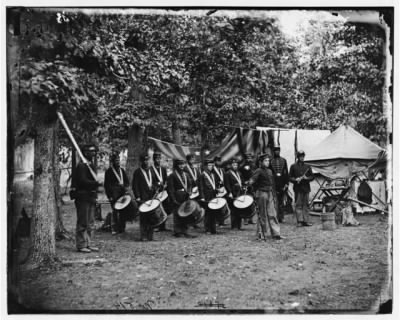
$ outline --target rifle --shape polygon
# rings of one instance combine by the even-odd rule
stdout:
[[[304,179],[306,178],[306,175],[311,168],[310,166],[304,173],[300,178],[299,176],[299,180],[298,183],[299,183]]]

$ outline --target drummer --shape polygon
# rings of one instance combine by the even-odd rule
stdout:
[[[139,205],[153,198],[155,191],[153,183],[153,176],[150,170],[150,157],[146,154],[142,154],[140,157],[140,167],[135,170],[133,175],[132,184],[132,189],[136,199]],[[142,214],[140,216],[140,240],[142,241],[146,240],[151,241],[153,240],[153,228],[146,220]]]
[[[153,152],[153,166],[151,166],[151,170],[153,177],[153,181],[155,189],[159,192],[166,190],[167,182],[167,172],[166,168],[161,166],[161,153],[157,152]],[[166,222],[163,222],[156,231],[169,231],[166,227]],[[163,207],[167,214],[170,214],[169,209],[168,202],[167,204],[168,199],[163,202]]]
[[[110,167],[106,170],[105,175],[104,186],[106,195],[110,202],[112,209],[111,229],[113,235],[125,232],[126,224],[127,217],[123,215],[117,210],[114,209],[114,205],[117,200],[122,196],[127,193],[129,186],[129,180],[124,169],[120,167],[120,162],[119,153],[115,152],[110,155]]]
[[[191,184],[188,175],[184,172],[185,162],[186,161],[178,159],[174,161],[174,169],[172,173],[168,176],[167,181],[167,190],[170,201],[173,214],[174,232],[174,237],[180,237],[195,238],[195,236],[188,233],[188,225],[180,218],[178,214],[178,210],[181,204],[189,199],[189,195],[191,188]]]
[[[222,158],[219,156],[215,156],[214,161],[214,168],[213,172],[215,176],[216,180],[216,184],[217,190],[218,192],[225,193],[225,195],[221,197],[227,198],[226,197],[227,195],[225,183],[225,172],[222,166]],[[223,217],[222,214],[219,218],[218,216],[218,222],[217,220],[219,226],[224,226],[225,224],[225,220],[224,222]]]
[[[188,154],[186,157],[187,163],[185,167],[184,166],[184,170],[188,176],[190,181],[191,187],[192,189],[196,187],[198,188],[199,187],[199,183],[200,171],[195,167],[194,166],[195,158],[194,154]]]
[[[204,165],[204,170],[200,176],[199,183],[200,199],[203,203],[207,203],[214,198],[215,198],[217,193],[216,180],[215,176],[213,172],[214,164],[214,160],[205,160]],[[216,234],[216,217],[215,213],[206,206],[205,207],[205,217],[204,221],[206,233]]]
[[[252,153],[246,153],[243,165],[238,169],[241,173],[244,181],[247,182],[251,177],[257,168],[254,162],[254,157]],[[250,224],[254,224],[254,223],[251,217],[250,219],[245,219],[244,223],[245,225]],[[248,193],[253,195],[253,191],[252,188],[249,188],[249,192]]]
[[[234,158],[230,160],[231,165],[231,169],[226,173],[225,177],[226,183],[225,183],[228,195],[228,203],[231,209],[231,229],[238,228],[236,229],[241,230],[242,226],[242,219],[233,205],[233,200],[243,194],[243,183],[244,181],[241,173],[238,168],[239,162],[237,158]]]
[[[271,157],[267,154],[261,154],[259,158],[260,160],[260,168],[257,169],[249,180],[247,184],[256,186],[256,191],[255,195],[257,202],[259,213],[258,229],[259,231],[258,235],[259,239],[263,236],[272,235],[272,238],[277,240],[285,238],[280,235],[280,226],[277,218],[276,207],[276,200],[274,194],[274,177],[270,165]]]

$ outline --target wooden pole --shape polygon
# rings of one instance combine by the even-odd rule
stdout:
[[[350,197],[347,198],[347,199],[369,207],[374,209],[378,211],[381,211],[385,213],[389,214],[389,212],[383,209],[380,209],[366,203]]]
[[[57,115],[61,122],[74,147],[78,154],[84,164],[86,164],[90,172],[95,180],[97,181],[97,176],[96,174],[91,167],[88,161],[83,155],[81,151],[66,122],[63,116],[60,112],[57,112]]]

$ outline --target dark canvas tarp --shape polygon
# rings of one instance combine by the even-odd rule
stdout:
[[[237,128],[223,140],[218,148],[212,151],[208,157],[212,159],[216,156],[221,156],[223,163],[229,160],[233,157],[247,153],[252,153],[255,157],[260,153],[271,153],[271,147],[273,143],[273,134],[272,130],[257,130],[242,128]]]
[[[314,171],[320,173],[325,176],[332,179],[339,178],[347,178],[351,176],[355,173],[366,169],[372,162],[376,160],[379,153],[383,149],[366,138],[349,126],[343,125],[336,130],[322,141],[306,155],[306,162],[311,165]]]
[[[215,150],[211,150],[210,154],[205,157],[211,159],[213,159],[216,155],[221,156],[223,163],[229,160],[233,157],[247,153],[251,153],[255,156],[260,153],[268,152],[271,154],[270,144],[273,143],[273,132],[270,130],[256,130],[241,128],[236,128],[226,137],[223,140]],[[185,159],[186,154],[193,153],[199,156],[201,148],[199,147],[190,147],[178,145],[150,137],[149,138],[154,144],[155,149],[159,151],[169,158],[176,159]]]
[[[164,154],[167,158],[174,159],[186,160],[186,155],[190,153],[195,155],[200,156],[200,150],[202,150],[198,147],[191,147],[178,145],[150,137],[148,137],[154,144],[154,148]]]

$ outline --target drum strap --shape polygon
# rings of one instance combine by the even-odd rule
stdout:
[[[119,168],[119,174],[118,174],[113,166],[111,166],[112,170],[118,181],[122,186],[123,184],[123,177],[121,168]]]
[[[211,173],[211,178],[210,175],[205,171],[204,170],[204,174],[209,181],[215,191],[216,187],[214,177]]]
[[[141,168],[141,170],[148,186],[151,190],[152,184],[152,176],[150,170],[149,173],[148,171],[149,175],[148,177],[146,171]]]
[[[224,178],[222,172],[216,167],[214,167],[214,169],[220,179],[220,181],[223,183],[224,182]]]
[[[181,176],[176,170],[175,173],[176,171],[176,176],[177,176],[179,180],[186,192],[188,192],[187,189],[187,179],[185,174],[183,172],[184,181],[183,183]]]
[[[232,170],[231,169],[231,173],[238,182],[240,187],[242,187],[242,181],[241,181],[239,173],[237,176],[236,173]]]
[[[197,172],[195,168],[194,167],[192,171],[192,169],[189,165],[187,166],[189,171],[191,175],[196,182],[197,179]]]
[[[153,169],[160,183],[163,184],[162,169],[160,165],[159,172],[157,170],[153,165]]]

